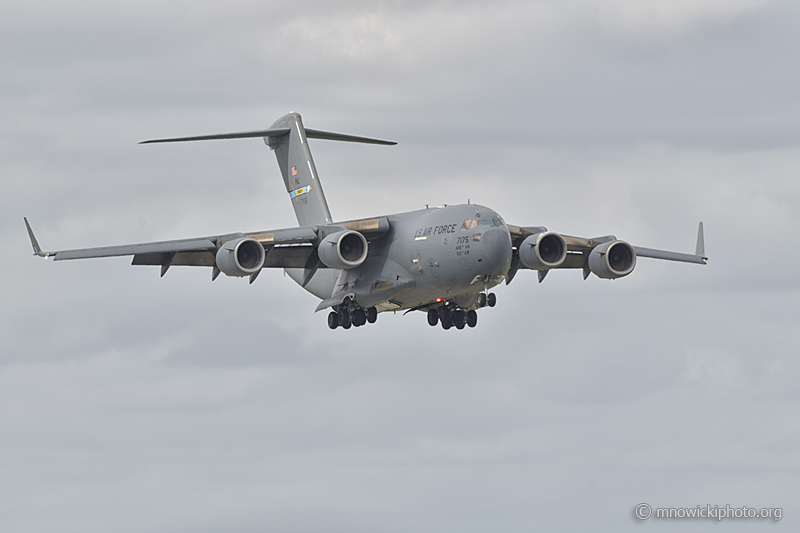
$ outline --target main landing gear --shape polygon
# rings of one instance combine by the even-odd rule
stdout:
[[[465,326],[472,328],[476,327],[478,318],[477,313],[474,309],[467,311],[451,303],[437,308],[430,308],[427,312],[427,321],[430,326],[435,326],[440,323],[443,329],[448,330],[453,327],[460,330],[464,329]],[[492,293],[487,296],[484,292],[478,295],[477,303],[478,307],[484,307],[487,305],[493,308],[496,304],[496,296]]]
[[[331,311],[328,316],[328,327],[333,330],[340,326],[344,329],[348,329],[352,326],[360,327],[367,323],[375,323],[377,319],[377,310],[374,306],[367,309],[356,307],[349,307],[344,305],[340,305],[337,311]]]

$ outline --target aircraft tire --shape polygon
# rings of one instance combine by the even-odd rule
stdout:
[[[331,312],[330,312],[327,318],[328,327],[333,330],[335,330],[339,325],[339,320],[338,313],[333,311]]]
[[[377,310],[375,307],[371,307],[366,310],[366,317],[367,321],[371,324],[376,322],[378,313],[377,314]]]
[[[436,326],[438,323],[439,319],[439,315],[437,310],[435,309],[429,309],[427,313],[427,320],[429,325],[432,326]]]
[[[340,308],[338,312],[338,322],[340,326],[345,327],[345,329],[349,328],[350,324],[350,314],[347,308]]]
[[[363,326],[367,322],[366,314],[364,310],[359,308],[353,312],[353,324],[357,327]]]
[[[485,307],[487,303],[487,297],[485,293],[479,293],[477,299],[477,306],[480,308]]]
[[[453,325],[452,314],[448,311],[450,310],[442,307],[439,311],[439,317],[442,328],[446,330],[450,329]]]
[[[477,313],[475,310],[470,310],[467,314],[467,325],[471,328],[472,328],[476,327],[478,318]]]
[[[466,319],[465,312],[461,309],[454,311],[452,321],[456,328],[460,330],[463,329],[466,323]]]
[[[494,307],[496,304],[496,296],[493,292],[488,295],[487,302],[489,307]]]

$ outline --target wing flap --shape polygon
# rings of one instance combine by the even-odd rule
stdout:
[[[214,266],[215,262],[215,257],[213,253],[209,251],[194,251],[190,252],[179,252],[174,255],[170,261],[171,253],[157,253],[135,254],[131,265],[139,265],[162,266],[168,262],[172,266],[200,266],[207,267]]]
[[[314,246],[276,246],[269,251],[265,260],[264,268],[306,268],[310,258],[316,249]]]

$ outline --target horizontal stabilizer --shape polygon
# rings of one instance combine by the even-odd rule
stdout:
[[[306,138],[315,138],[320,139],[362,143],[386,145],[396,145],[396,142],[363,137],[311,129],[305,128]]]
[[[207,135],[173,138],[157,139],[142,141],[138,144],[164,143],[208,140],[231,139],[267,137],[282,137],[290,132],[290,128],[274,128],[272,129]],[[311,138],[342,141],[386,145],[396,145],[396,142],[324,131],[309,129],[305,129],[306,138]]]
[[[147,140],[139,143],[140,144],[176,142],[207,140],[267,137],[279,137],[289,133],[289,128],[276,128],[272,129],[243,132],[228,133],[185,137]]]

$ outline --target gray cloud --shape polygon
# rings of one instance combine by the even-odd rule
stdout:
[[[798,380],[798,253],[790,238],[800,227],[796,6],[787,2],[497,2],[139,3],[128,5],[80,1],[8,4],[0,18],[0,175],[2,180],[0,325],[0,527],[16,531],[403,530],[632,529],[634,505],[783,507],[786,526],[796,522]],[[470,200],[496,208],[508,221],[582,235],[614,234],[638,245],[691,251],[698,219],[706,223],[707,268],[642,260],[631,277],[611,282],[555,271],[541,285],[522,272],[510,286],[497,288],[500,306],[481,313],[479,328],[458,333],[427,327],[423,314],[382,315],[373,327],[329,332],[314,300],[279,272],[266,272],[252,285],[199,270],[174,268],[161,280],[156,269],[129,266],[126,258],[54,264],[32,258],[21,218],[28,215],[43,246],[57,249],[282,227],[295,223],[272,156],[259,140],[138,147],[145,138],[260,128],[291,109],[301,111],[309,127],[398,140],[392,148],[315,141],[312,148],[335,217],[351,218]],[[700,531],[707,524],[687,521],[677,527]]]

